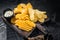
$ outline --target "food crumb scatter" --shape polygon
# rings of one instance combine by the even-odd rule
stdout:
[[[30,32],[28,31],[30,31],[34,28],[36,27],[36,23],[34,22],[40,21],[38,22],[44,23],[44,22],[47,17],[46,12],[44,11],[40,11],[37,9],[33,9],[33,5],[32,7],[31,3],[23,4],[25,3],[20,3],[20,5],[19,3],[15,9],[14,7],[14,11],[13,9],[15,15],[12,19],[11,17],[11,23],[17,26],[18,26],[18,28],[22,30]]]

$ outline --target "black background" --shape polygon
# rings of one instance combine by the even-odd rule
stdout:
[[[33,7],[39,9],[39,10],[44,10],[47,11],[47,14],[49,18],[52,20],[52,23],[50,23],[48,24],[48,27],[54,38],[54,40],[60,40],[60,12],[59,9],[60,9],[60,5],[59,5],[60,1],[58,0],[55,1],[55,0],[2,0],[0,1],[0,16],[6,8],[11,8],[13,10],[13,8],[17,6],[17,4],[19,4],[19,3],[28,3],[28,2],[31,2],[32,5],[33,5]],[[15,39],[15,38],[12,38],[12,39]],[[8,29],[9,31],[10,29]],[[54,18],[54,17],[56,17]],[[56,15],[56,16],[55,16]]]

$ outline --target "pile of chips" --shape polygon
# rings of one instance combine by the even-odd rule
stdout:
[[[20,3],[20,5],[19,3],[15,9],[14,7],[14,11],[13,9],[15,16],[11,18],[11,23],[12,23],[17,26],[18,26],[19,29],[26,31],[31,31],[35,26],[36,28],[36,26],[35,22],[39,21],[39,22],[43,23],[47,17],[46,12],[44,11],[40,11],[37,9],[33,9],[32,5],[30,4],[32,3],[23,4],[25,3]]]

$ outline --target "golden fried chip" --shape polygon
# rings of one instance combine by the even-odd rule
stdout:
[[[29,20],[29,16],[25,14],[18,14],[14,17],[17,19],[25,20]]]
[[[29,26],[33,28],[34,27],[37,25],[33,22],[29,20],[26,20],[26,22]]]
[[[28,11],[29,11],[30,20],[33,21],[34,21],[34,10],[30,8]]]
[[[25,9],[22,9],[21,12],[23,14],[28,14],[27,11],[26,7]]]
[[[12,19],[11,17],[11,23],[13,23],[14,24],[16,20],[14,16]]]
[[[45,20],[43,19],[39,19],[39,22],[44,23]]]
[[[44,18],[48,18],[47,15],[44,15]]]
[[[37,22],[38,20],[37,16],[35,14],[34,17],[34,21],[32,22]]]
[[[21,11],[16,8],[14,8],[14,11],[13,9],[14,13],[19,13]]]
[[[28,10],[30,8],[33,8],[30,2],[29,4],[28,2],[27,6]]]
[[[15,25],[18,26],[18,28],[23,30],[28,31],[32,30],[32,27],[27,24],[27,23],[25,23],[25,21],[22,20],[17,20],[15,21],[16,24]],[[27,22],[27,21],[26,22]]]

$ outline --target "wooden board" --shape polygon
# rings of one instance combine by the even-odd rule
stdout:
[[[29,32],[23,31],[17,28],[15,25],[11,24],[2,16],[1,18],[2,18],[7,25],[13,29],[20,35],[22,35],[22,36],[27,38],[33,31],[36,27],[34,28]]]

